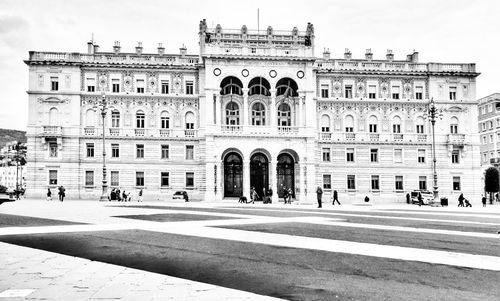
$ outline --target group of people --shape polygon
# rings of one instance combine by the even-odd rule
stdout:
[[[458,203],[459,201],[458,207],[472,207],[472,206],[468,200],[463,196],[463,194],[462,192],[458,198]],[[485,200],[483,204],[485,205]]]
[[[318,186],[316,190],[318,204],[318,208],[322,208],[322,198],[323,192],[322,188]],[[334,189],[332,196],[332,205],[336,205],[335,204],[337,201],[338,205],[341,205],[338,198],[338,192],[335,190]],[[365,197],[365,202],[368,202],[370,198],[366,197]]]
[[[58,187],[58,197],[59,201],[63,202],[65,196],[65,189],[62,185]],[[47,198],[45,199],[48,201],[52,201],[52,192],[50,188],[48,188],[46,195]]]
[[[113,188],[110,193],[109,198],[108,196],[109,201],[116,200],[120,202],[121,201],[125,202],[129,201],[130,203],[131,199],[130,194],[129,192],[128,195],[124,189],[122,193],[119,188]]]

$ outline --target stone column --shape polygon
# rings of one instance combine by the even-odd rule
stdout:
[[[250,160],[246,159],[248,160],[243,160],[243,195],[247,197],[248,201],[250,201]]]
[[[273,191],[272,199],[272,203],[278,203],[278,196],[277,177],[277,165],[278,161],[272,160],[272,163],[270,167],[271,170],[270,171],[271,174],[270,185],[272,187]]]
[[[215,201],[222,201],[223,197],[224,197],[223,184],[223,162],[219,160],[216,160],[214,166],[217,166],[216,183],[214,182],[216,188],[215,197]]]
[[[216,93],[216,109],[215,107],[216,113],[216,120],[215,125],[220,126],[221,124],[221,99],[222,101],[220,94],[218,93]]]
[[[296,113],[297,119],[296,126],[302,127],[303,125],[302,121],[303,117],[303,110],[302,101],[302,97],[299,97],[298,100],[298,110],[297,115]]]
[[[243,95],[243,101],[242,116],[243,120],[242,124],[243,126],[247,126],[249,124],[248,119],[249,114],[248,99],[248,93],[249,89],[248,88],[244,88],[242,89]]]
[[[271,127],[276,127],[277,120],[276,109],[276,89],[270,89],[271,97],[270,117],[270,123]]]
[[[304,168],[305,164],[300,162],[298,170],[299,184],[299,194],[297,197],[298,204],[300,204],[304,202],[305,196],[304,190],[305,188],[304,181],[305,177]]]

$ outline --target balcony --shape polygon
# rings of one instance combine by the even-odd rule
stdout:
[[[109,135],[112,136],[120,136],[120,129],[118,128],[110,128],[109,131]]]
[[[403,134],[394,134],[392,135],[393,137],[393,141],[398,142],[402,142],[404,139]]]
[[[160,137],[170,137],[171,135],[171,130],[169,129],[160,129],[159,132],[160,133]]]
[[[87,136],[94,136],[98,133],[96,133],[96,129],[93,127],[85,127],[84,130],[84,135]]]
[[[145,135],[146,130],[141,128],[139,129],[134,129],[134,135],[137,137],[144,137]]]
[[[298,127],[286,126],[282,126],[278,127],[278,135],[297,135],[299,131],[299,129]]]
[[[326,132],[321,132],[320,134],[320,138],[318,139],[322,140],[326,140],[327,141],[332,139],[332,133]]]
[[[465,134],[449,134],[448,137],[448,144],[449,144],[457,146],[463,146],[465,143]]]
[[[417,141],[420,142],[427,142],[427,134],[417,134]]]
[[[380,134],[376,133],[370,133],[369,136],[369,140],[372,141],[379,141],[380,139]]]
[[[184,136],[187,137],[191,137],[189,138],[196,137],[196,130],[195,130],[189,129],[191,130],[184,130]]]
[[[356,140],[356,134],[354,133],[345,133],[345,140],[348,141],[352,141]]]
[[[222,125],[222,129],[221,127],[222,132],[235,133],[241,133],[243,128],[242,126],[238,125]]]
[[[41,136],[46,137],[61,137],[62,135],[62,127],[60,126],[42,126],[41,131]]]

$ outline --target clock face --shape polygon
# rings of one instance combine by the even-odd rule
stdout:
[[[221,74],[221,70],[219,68],[215,68],[213,71],[213,72],[215,76],[219,76]]]
[[[277,76],[277,72],[275,70],[271,70],[269,73],[269,75],[271,78],[275,78]]]
[[[297,77],[301,79],[303,78],[305,74],[304,73],[303,71],[298,71],[297,73]]]
[[[241,72],[242,76],[247,77],[249,75],[249,71],[247,69],[243,69]]]

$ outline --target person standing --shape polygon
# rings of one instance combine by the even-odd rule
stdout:
[[[284,204],[287,204],[287,201],[289,197],[289,193],[287,188],[285,186],[283,189],[283,194]]]
[[[409,193],[407,193],[406,196],[406,200],[407,204],[410,204],[411,202],[411,198]]]
[[[62,203],[63,202],[65,195],[65,189],[62,185],[58,188],[59,192],[58,190],[59,199]]]
[[[342,205],[341,204],[338,199],[338,194],[336,190],[334,190],[333,195],[333,201],[332,205],[335,205],[335,202],[339,203],[338,204],[338,205]]]
[[[485,196],[484,197],[483,195],[482,200],[483,207],[486,207],[486,204],[487,200]]]
[[[322,198],[323,190],[318,186],[316,191],[318,204],[318,208],[322,208]]]
[[[143,191],[141,188],[138,194],[138,202],[142,202],[143,200]]]
[[[462,192],[458,198],[458,203],[459,201],[458,207],[464,207],[464,197]]]
[[[420,192],[419,192],[418,196],[418,200],[419,208],[423,203],[423,198]]]
[[[48,188],[47,195],[47,201],[52,201],[52,196],[51,198],[52,193],[50,189],[51,188]]]

